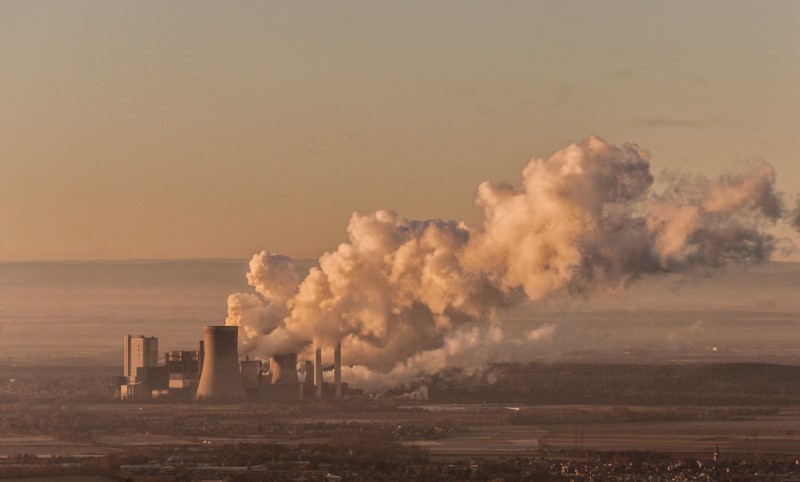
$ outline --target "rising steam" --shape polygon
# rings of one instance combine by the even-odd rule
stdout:
[[[229,296],[227,324],[240,326],[243,352],[264,355],[305,351],[313,342],[329,348],[341,340],[345,360],[351,375],[374,387],[455,366],[470,369],[549,342],[557,328],[553,325],[531,326],[522,334],[509,335],[496,314],[523,300],[539,301],[555,295],[619,288],[644,275],[718,267],[730,262],[759,262],[768,258],[777,243],[768,231],[783,214],[781,198],[775,191],[775,171],[768,163],[754,164],[748,172],[714,180],[668,172],[655,180],[649,169],[649,153],[632,144],[612,146],[596,136],[569,146],[548,157],[529,160],[519,185],[483,183],[478,187],[477,203],[484,213],[483,225],[474,227],[455,221],[433,220],[415,221],[388,211],[352,215],[347,230],[349,241],[323,255],[303,280],[299,279],[292,259],[265,251],[253,257],[247,279],[256,292]]]

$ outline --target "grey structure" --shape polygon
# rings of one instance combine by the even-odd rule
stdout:
[[[125,335],[123,349],[123,375],[128,378],[128,382],[135,383],[137,379],[137,368],[154,367],[158,366],[158,337],[153,337]]]
[[[204,358],[202,372],[195,399],[228,402],[242,401],[245,397],[245,392],[239,367],[238,352],[238,326],[205,326],[204,331]]]
[[[338,342],[334,349],[334,372],[335,394],[336,399],[341,398],[342,394],[341,377],[341,342]]]
[[[315,391],[315,395],[317,399],[322,399],[323,381],[322,360],[321,347],[317,346],[315,353],[314,375]]]
[[[297,374],[297,353],[290,353],[271,357],[270,364],[270,370],[272,375],[271,384],[298,384],[299,380]]]

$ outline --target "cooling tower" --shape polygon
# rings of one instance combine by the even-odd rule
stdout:
[[[205,326],[204,331],[204,362],[201,376],[196,394],[196,399],[228,402],[239,401],[245,399],[245,393],[241,375],[239,370],[238,349],[238,326]]]
[[[270,370],[272,374],[272,384],[298,384],[299,382],[297,374],[297,353],[288,353],[290,354],[277,355],[273,356],[270,361]]]

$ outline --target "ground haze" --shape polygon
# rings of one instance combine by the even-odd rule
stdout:
[[[800,286],[800,263],[773,263],[752,267],[735,267],[696,278],[681,277],[645,278],[617,293],[594,293],[586,298],[562,300],[556,299],[535,305],[527,304],[502,315],[507,325],[536,326],[555,323],[556,329],[552,341],[534,344],[521,361],[551,361],[568,360],[617,362],[766,362],[796,364],[800,350],[800,297],[796,296],[796,286]],[[125,333],[158,336],[160,351],[194,348],[202,336],[202,326],[225,323],[227,295],[250,290],[245,279],[247,260],[155,261],[18,262],[0,264],[0,355],[3,361],[18,364],[121,363],[122,337]],[[305,273],[314,262],[300,260],[297,268]]]

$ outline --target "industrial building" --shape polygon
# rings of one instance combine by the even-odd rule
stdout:
[[[136,369],[142,367],[154,367],[158,365],[158,338],[153,337],[125,335],[123,349],[123,375],[133,382],[136,382]]]
[[[120,398],[142,400],[164,397],[228,403],[249,400],[292,400],[332,398],[336,399],[361,394],[361,390],[351,390],[341,380],[341,343],[334,346],[333,383],[325,383],[323,374],[326,370],[322,360],[322,347],[316,346],[314,362],[307,360],[299,364],[296,352],[272,355],[268,363],[247,358],[240,361],[238,354],[238,326],[206,326],[198,350],[186,350],[165,352],[162,366],[158,362],[158,338],[126,335],[124,346],[124,376],[120,378]],[[298,374],[305,374],[302,383]]]
[[[158,339],[153,337],[125,335],[123,341],[123,375],[120,386],[120,398],[125,399],[149,399],[153,390],[166,389],[165,377],[166,371],[158,366]]]
[[[175,397],[189,399],[194,397],[199,383],[204,355],[203,343],[201,340],[199,350],[183,351],[174,351],[166,352],[164,358],[168,373],[169,381],[169,395]]]

